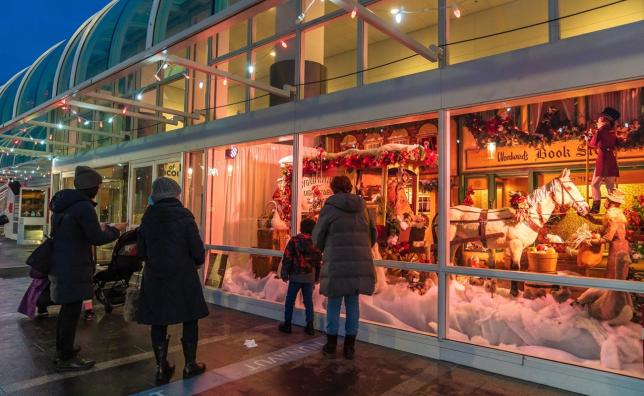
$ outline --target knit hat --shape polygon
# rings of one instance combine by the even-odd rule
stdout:
[[[601,116],[605,116],[613,121],[615,121],[619,119],[621,115],[619,111],[611,107],[606,107],[600,114]]]
[[[624,204],[625,202],[625,194],[621,191],[617,189],[613,189],[608,193],[607,198],[609,201],[620,204]]]
[[[89,167],[85,166],[76,166],[75,172],[74,185],[76,189],[83,190],[90,189],[98,186],[102,183],[103,179],[101,175],[93,169]]]
[[[181,193],[181,189],[179,185],[173,179],[166,177],[159,177],[153,182],[152,187],[152,192],[151,197],[154,202],[169,198],[177,198]]]

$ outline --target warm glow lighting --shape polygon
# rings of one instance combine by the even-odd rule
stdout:
[[[459,7],[455,4],[452,6],[453,14],[456,18],[460,18],[461,16],[461,11]]]
[[[232,176],[233,169],[233,165],[231,164],[230,163],[227,167],[227,172],[228,176]]]
[[[82,123],[82,118],[79,116],[77,119],[77,120],[79,124]]]
[[[72,110],[72,114],[75,115],[77,115],[78,114],[76,110]]]
[[[143,99],[143,95],[142,93],[138,93],[136,96],[136,99],[140,101],[141,100]]]
[[[248,70],[250,74],[254,73],[255,69],[256,68],[252,65],[249,65],[248,68]]]
[[[352,20],[353,19],[356,17],[357,11],[356,9],[353,9],[350,16],[351,16]]]
[[[270,54],[270,56],[275,57],[276,56],[276,52],[275,51],[271,51]]]
[[[507,110],[505,111],[509,112],[513,109],[510,107],[509,107],[505,109]]]
[[[103,125],[104,127],[103,121],[99,121],[99,128],[103,128]]]
[[[189,74],[185,73],[183,73],[184,78],[188,80],[190,79],[190,78]]]
[[[157,75],[159,74],[155,74],[154,76],[156,80],[160,82],[161,80],[161,78]]]
[[[162,70],[163,68],[164,70],[168,68],[168,64],[166,63],[165,62],[162,66]]]
[[[395,19],[396,23],[400,24],[402,20],[402,15],[401,13],[397,13],[395,16]]]
[[[398,14],[400,10],[396,8],[394,8],[390,10],[390,12],[393,16],[394,15]]]
[[[283,48],[288,48],[288,47],[287,43],[283,40],[281,40],[280,43]]]
[[[203,81],[199,81],[198,85],[199,89],[203,89],[204,85],[204,82]]]
[[[227,78],[224,78],[223,83],[224,86],[226,86],[228,82],[227,83]]]
[[[488,142],[486,146],[487,148],[488,159],[492,159],[491,160],[495,158],[496,150],[496,142]]]
[[[122,111],[122,114],[126,114],[127,112],[127,107],[124,107]]]
[[[188,168],[188,175],[191,177],[193,174],[193,168],[189,167],[191,168]]]

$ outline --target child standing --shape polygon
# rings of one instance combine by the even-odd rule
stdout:
[[[313,244],[311,236],[316,221],[305,217],[300,224],[300,233],[289,240],[285,249],[281,264],[281,279],[289,282],[285,303],[285,321],[279,324],[279,330],[285,333],[291,333],[291,324],[294,304],[299,290],[301,290],[305,307],[306,319],[305,332],[310,335],[314,335],[313,318],[313,302],[312,297],[314,284],[318,282],[322,258],[322,254]]]

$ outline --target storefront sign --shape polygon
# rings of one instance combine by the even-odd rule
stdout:
[[[304,211],[308,211],[313,200],[319,197],[322,203],[333,194],[333,193],[330,187],[330,183],[332,178],[331,176],[304,176],[301,183],[303,197],[302,208]],[[316,198],[316,191],[319,191],[319,194]]]
[[[524,168],[533,166],[582,164],[586,161],[587,148],[585,142],[575,140],[573,141],[562,141],[541,147],[518,146],[497,148],[494,156],[490,158],[486,149],[471,149],[465,151],[465,170],[468,171],[513,168]],[[644,156],[644,149],[619,151],[617,156],[619,162],[639,162]],[[590,165],[593,169],[596,156],[595,150],[590,148]]]
[[[167,177],[172,179],[178,183],[181,183],[181,167],[179,162],[171,162],[169,163],[165,163],[161,164],[158,168],[160,174],[157,176],[162,176]]]

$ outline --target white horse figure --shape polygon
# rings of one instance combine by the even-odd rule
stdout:
[[[528,209],[523,219],[516,220],[513,211],[509,208],[488,211],[487,218],[480,227],[482,208],[460,205],[450,208],[450,230],[449,235],[451,243],[451,262],[454,263],[454,256],[459,247],[466,241],[481,239],[480,228],[484,228],[485,234],[491,236],[485,240],[489,249],[504,248],[511,259],[511,269],[519,270],[523,250],[535,242],[539,231],[545,224],[556,209],[564,212],[573,207],[580,216],[586,216],[589,212],[590,208],[579,191],[570,178],[570,173],[569,169],[564,169],[560,175],[545,185],[536,190],[527,197]],[[516,282],[512,282],[512,294],[516,295],[518,291]]]

